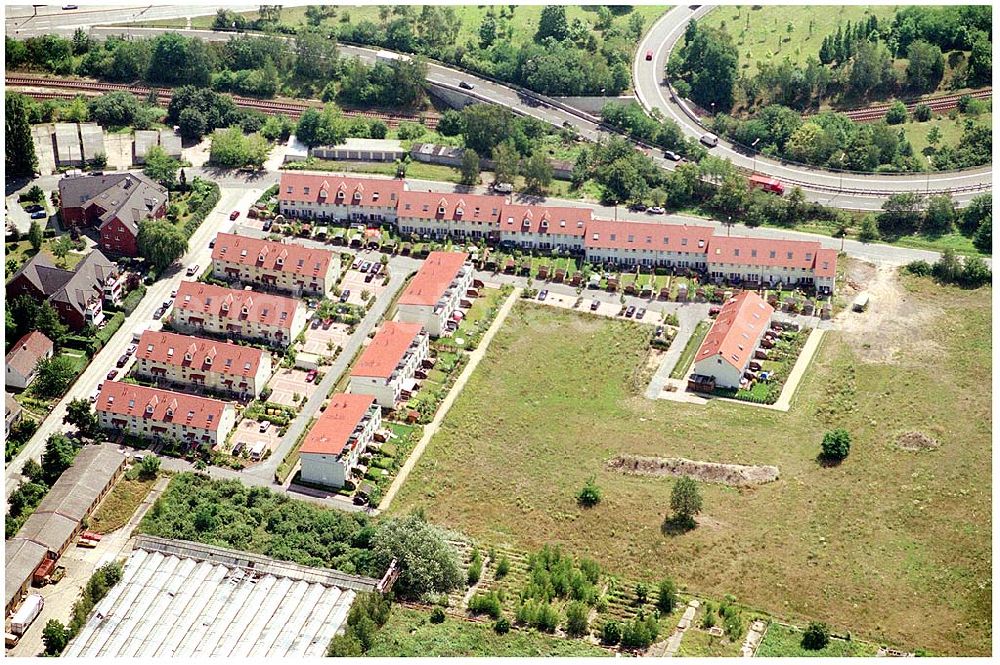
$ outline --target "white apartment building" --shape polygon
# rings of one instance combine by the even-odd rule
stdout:
[[[355,364],[350,375],[349,389],[352,394],[372,395],[382,408],[393,409],[407,383],[413,379],[416,371],[428,356],[429,337],[420,324],[410,323],[386,322],[381,327]]]
[[[431,252],[398,301],[398,320],[405,323],[416,323],[421,325],[431,337],[440,337],[445,330],[447,321],[459,307],[473,283],[473,266],[468,261],[468,254],[461,252],[450,252],[436,251]]]
[[[304,482],[332,488],[342,488],[357,465],[360,456],[372,441],[381,424],[381,411],[372,395],[338,393],[332,396],[328,405],[305,438],[300,449],[301,469],[301,478]]]

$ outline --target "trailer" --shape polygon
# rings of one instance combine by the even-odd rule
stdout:
[[[864,312],[869,307],[870,299],[868,292],[862,292],[854,299],[852,306],[852,310],[856,312]]]
[[[32,584],[36,586],[44,586],[48,581],[55,567],[55,560],[47,557],[41,562],[35,570],[32,577]]]
[[[749,182],[751,187],[774,193],[780,196],[784,194],[784,185],[777,179],[757,174],[750,175]]]
[[[21,636],[25,633],[34,620],[37,618],[44,606],[44,600],[41,595],[31,594],[25,600],[13,616],[11,620],[11,631],[14,635]]]

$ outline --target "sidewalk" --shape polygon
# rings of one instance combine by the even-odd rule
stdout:
[[[457,397],[485,354],[493,338],[502,325],[515,303],[520,297],[522,289],[516,287],[501,307],[494,321],[475,350],[469,354],[469,361],[438,409],[431,423],[425,426],[420,440],[406,461],[380,503],[376,512],[380,513],[388,509],[396,493],[403,484],[442,422]]]

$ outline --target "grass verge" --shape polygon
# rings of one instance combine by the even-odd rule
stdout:
[[[691,365],[698,350],[711,327],[712,323],[707,321],[700,321],[693,332],[673,369],[670,374],[670,378],[675,379],[681,379],[686,375]]]
[[[157,479],[134,479],[122,478],[113,488],[90,519],[90,530],[103,535],[124,527],[149,493]]]

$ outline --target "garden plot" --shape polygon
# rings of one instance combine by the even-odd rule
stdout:
[[[304,341],[301,347],[302,351],[322,356],[332,357],[337,347],[343,348],[350,336],[348,324],[334,323],[325,329],[322,325],[313,328],[311,323],[304,331]]]
[[[273,391],[268,401],[285,406],[296,408],[311,394],[315,387],[312,383],[306,381],[307,371],[298,369],[279,368],[267,385]],[[299,395],[299,402],[295,400],[295,395]]]

